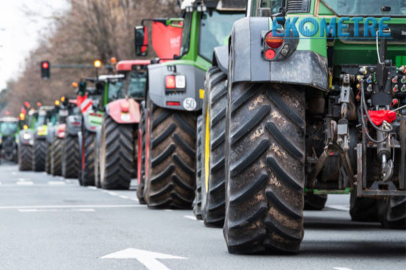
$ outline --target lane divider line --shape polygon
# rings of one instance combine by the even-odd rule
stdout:
[[[48,184],[51,185],[66,185],[66,183],[65,182],[57,181],[49,181]]]
[[[35,183],[31,182],[17,182],[17,185],[32,185]]]
[[[57,209],[76,208],[126,208],[139,207],[142,205],[40,205],[38,206],[0,206],[1,211],[2,210],[15,209]]]
[[[95,212],[95,209],[18,209],[19,212]]]

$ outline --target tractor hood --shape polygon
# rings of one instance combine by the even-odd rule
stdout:
[[[122,124],[135,124],[140,122],[140,106],[135,100],[131,99],[119,99],[121,100],[117,100],[110,103],[106,106],[106,113],[116,122]]]

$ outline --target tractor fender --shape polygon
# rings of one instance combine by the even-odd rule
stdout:
[[[200,111],[203,105],[203,101],[201,93],[204,88],[204,80],[206,71],[195,66],[195,62],[191,61],[185,61],[181,60],[179,61],[175,61],[152,65],[148,66],[148,83],[149,85],[148,94],[153,104],[160,107],[174,110],[191,111]],[[165,80],[167,75],[184,75],[186,78],[186,86],[185,91],[168,92],[166,88],[166,84]]]
[[[232,67],[231,74],[231,82],[270,82],[292,84],[309,86],[317,88],[324,91],[328,91],[328,62],[327,58],[317,53],[310,50],[297,50],[297,47],[283,59],[279,59],[279,54],[275,61],[271,61],[265,60],[262,51],[264,50],[263,43],[263,36],[269,31],[272,24],[271,18],[257,17],[247,17],[237,21],[234,25],[231,35],[231,42],[230,51]],[[295,44],[305,43],[310,41],[302,39]]]
[[[76,116],[73,115],[69,116],[68,116],[66,120],[66,133],[70,135],[77,135],[77,134],[81,129],[82,123],[82,119],[80,116]]]
[[[97,126],[99,126],[99,124],[92,121],[96,116],[91,116],[89,112],[85,112],[84,114],[83,112],[83,119],[82,123],[85,129],[90,132],[95,133]],[[100,118],[100,124],[101,122],[101,116]]]
[[[28,129],[26,130],[21,130],[18,138],[19,144],[28,145],[29,145],[33,146],[34,142],[35,132],[32,130],[28,130]]]
[[[221,71],[225,74],[228,74],[228,69],[229,53],[228,46],[219,46],[214,49],[213,56],[213,66],[215,66],[219,67]]]
[[[131,99],[121,99],[112,102],[106,105],[106,114],[110,116],[114,121],[120,124],[136,124],[140,122],[140,105],[135,100]]]

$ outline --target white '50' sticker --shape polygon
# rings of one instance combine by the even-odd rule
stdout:
[[[187,98],[183,101],[183,105],[185,109],[189,111],[193,111],[196,108],[197,104],[196,100],[192,98]]]

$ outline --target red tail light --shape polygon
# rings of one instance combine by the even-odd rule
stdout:
[[[167,104],[167,106],[180,106],[180,102],[169,101],[165,104]]]
[[[122,112],[124,113],[128,113],[129,111],[129,106],[128,102],[123,102],[121,105]]]
[[[270,49],[266,51],[265,54],[265,58],[269,60],[270,60],[274,59],[276,54],[274,50]]]
[[[266,35],[265,40],[266,44],[271,48],[275,48],[275,49],[280,47],[283,43],[283,38],[281,37],[274,37],[271,31]]]
[[[166,88],[169,89],[175,89],[176,87],[176,80],[175,76],[171,75],[170,76],[166,76]]]

